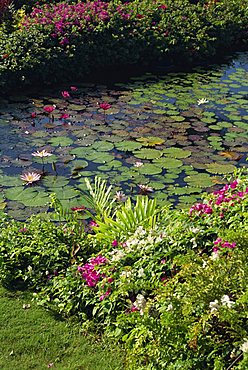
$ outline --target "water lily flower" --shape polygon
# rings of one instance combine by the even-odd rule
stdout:
[[[67,91],[62,91],[61,94],[64,98],[69,98],[70,97],[70,93]]]
[[[40,180],[41,176],[39,173],[33,172],[30,172],[26,173],[20,176],[20,178],[28,184],[31,184]]]
[[[149,185],[144,185],[141,184],[137,186],[140,188],[140,193],[144,195],[148,193],[152,193],[154,191],[153,188],[148,186]]]
[[[137,167],[138,168],[143,166],[144,164],[144,163],[140,161],[136,161],[134,165],[134,167]]]
[[[70,87],[71,91],[77,91],[78,90],[77,87],[73,86]]]
[[[205,104],[209,102],[206,98],[202,98],[198,100],[197,103],[199,105]]]
[[[115,196],[115,200],[121,202],[125,202],[127,200],[127,196],[121,191],[117,191]]]
[[[99,107],[105,111],[111,108],[111,105],[105,102],[101,103],[99,103]]]
[[[44,106],[43,109],[45,112],[50,114],[51,113],[55,110],[56,106],[57,105],[46,105],[48,106]]]
[[[48,152],[44,149],[41,151],[39,151],[32,153],[32,156],[37,157],[43,158],[46,157],[53,155],[52,154]]]
[[[58,118],[61,119],[66,119],[70,117],[70,115],[66,113],[62,113],[60,117]]]

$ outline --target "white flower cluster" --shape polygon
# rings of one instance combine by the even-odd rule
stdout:
[[[142,294],[138,294],[136,298],[136,301],[134,302],[134,306],[139,310],[141,315],[145,314],[144,313],[144,310],[146,305],[146,301],[144,296]]]
[[[148,231],[147,231],[141,226],[139,226],[134,233],[126,242],[126,251],[128,252],[132,252],[135,248],[142,249],[146,249],[150,247],[150,246],[158,243],[161,242],[166,235],[162,233],[155,229]]]
[[[111,261],[118,261],[124,257],[125,255],[125,251],[120,249],[115,249],[110,252],[109,253],[112,258],[111,257]]]
[[[215,313],[221,305],[223,306],[232,309],[235,304],[235,302],[230,300],[229,296],[227,295],[223,295],[220,301],[220,304],[219,301],[217,299],[211,302],[210,302],[209,306],[210,310],[211,313]]]
[[[248,339],[244,338],[244,343],[240,346],[240,350],[244,353],[248,353]]]

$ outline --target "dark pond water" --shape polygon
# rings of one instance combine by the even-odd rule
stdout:
[[[198,200],[202,191],[209,191],[223,182],[223,175],[230,173],[237,167],[247,164],[246,160],[248,149],[248,84],[248,53],[237,53],[231,62],[206,69],[198,68],[186,73],[170,73],[158,76],[148,73],[142,76],[130,78],[128,81],[109,85],[85,84],[77,84],[77,91],[71,91],[70,86],[63,88],[71,93],[69,98],[63,98],[60,90],[52,90],[27,96],[9,96],[0,100],[0,208],[15,218],[22,219],[34,212],[46,210],[50,193],[55,193],[65,207],[72,207],[82,204],[82,192],[85,188],[84,178],[99,175],[113,185],[113,191],[122,190],[128,195],[135,195],[140,191],[139,185],[147,185],[154,190],[153,195],[159,202],[170,203],[177,207],[184,207]],[[37,172],[41,174],[41,180],[31,186],[23,184],[20,176],[27,172]],[[31,154],[44,149],[53,155],[44,158],[44,174],[42,160]],[[44,106],[56,106],[50,117],[44,110]],[[111,108],[104,112],[98,105],[103,102],[110,104]],[[60,118],[65,113],[69,118]]]

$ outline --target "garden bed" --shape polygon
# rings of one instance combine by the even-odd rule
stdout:
[[[248,364],[247,321],[248,304],[247,299],[248,193],[247,169],[236,173],[231,182],[185,211],[169,210],[167,206],[157,207],[156,201],[139,195],[134,203],[129,199],[114,199],[110,187],[106,187],[106,182],[96,179],[93,185],[86,181],[89,192],[88,201],[92,207],[78,207],[70,214],[64,211],[59,202],[53,199],[54,213],[47,214],[47,218],[33,217],[24,224],[2,219],[0,233],[0,282],[9,288],[32,289],[37,303],[67,318],[72,317],[77,318],[81,324],[82,330],[102,333],[122,345],[127,352],[125,369],[177,369],[179,365],[184,370],[205,369],[246,369]],[[82,217],[89,217],[88,221],[82,221]]]

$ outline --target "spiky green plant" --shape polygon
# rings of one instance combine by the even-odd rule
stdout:
[[[101,241],[110,242],[115,239],[119,239],[127,236],[131,233],[135,231],[137,227],[141,225],[146,229],[150,229],[154,228],[156,224],[162,216],[166,213],[167,209],[166,207],[158,207],[155,199],[150,199],[146,196],[138,196],[135,204],[132,204],[130,197],[121,207],[116,209],[112,216],[106,216],[101,220],[96,217],[96,221],[99,226],[94,228],[96,234],[96,238]]]

